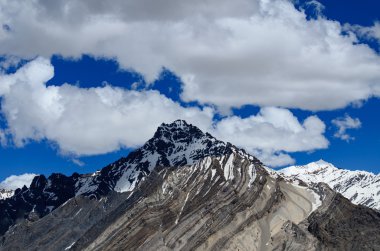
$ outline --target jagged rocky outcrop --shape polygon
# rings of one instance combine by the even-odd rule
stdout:
[[[75,196],[75,182],[79,175],[74,175],[70,177],[60,174],[52,174],[48,179],[41,175],[34,178],[29,188],[25,186],[16,190],[13,196],[0,201],[0,234],[4,234],[8,229],[12,225],[23,219],[35,220],[46,215],[69,199]]]
[[[93,174],[85,175],[76,174],[66,178],[69,182],[66,188],[57,187],[54,182],[35,182],[31,188],[18,190],[19,198],[23,198],[22,191],[32,199],[35,191],[41,191],[36,198],[44,196],[47,187],[56,187],[59,191],[70,190],[68,198],[59,201],[45,217],[30,217],[42,210],[26,208],[23,216],[28,215],[27,219],[19,220],[0,238],[0,250],[377,250],[380,246],[380,213],[369,208],[355,205],[323,183],[308,183],[287,178],[267,170],[260,161],[230,144],[220,141],[181,120],[168,125],[164,124],[157,131],[154,137],[141,148],[122,159]],[[49,197],[44,197],[43,202],[59,192],[52,191]]]
[[[291,166],[278,171],[287,178],[301,180],[309,184],[314,183],[323,182],[329,185],[333,189],[347,198],[355,204],[360,204],[375,209],[380,210],[380,175],[376,175],[372,173],[364,171],[356,171],[340,169],[329,163],[322,160],[315,162],[313,162],[303,166]]]

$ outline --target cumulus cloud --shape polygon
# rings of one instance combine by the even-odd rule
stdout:
[[[316,19],[308,20],[303,12],[296,9],[290,0],[240,0],[232,1],[222,0],[200,1],[149,0],[135,1],[131,0],[119,1],[111,5],[99,0],[91,1],[77,1],[71,0],[49,1],[5,0],[0,3],[0,21],[9,28],[0,30],[0,53],[7,54],[11,53],[23,57],[32,57],[36,55],[49,56],[56,53],[69,57],[77,57],[84,53],[101,56],[116,58],[122,67],[140,72],[150,81],[156,78],[163,66],[169,69],[180,76],[184,83],[182,97],[186,101],[195,101],[212,104],[223,110],[247,104],[316,110],[329,110],[344,107],[351,103],[380,95],[380,57],[366,45],[357,43],[357,37],[351,32],[344,36],[342,24],[320,16]]]
[[[7,123],[7,136],[17,147],[21,147],[32,140],[37,141],[45,139],[55,143],[63,154],[72,154],[76,156],[100,154],[110,152],[125,147],[136,147],[141,145],[152,136],[157,127],[163,122],[170,122],[179,118],[184,119],[213,134],[217,137],[247,149],[251,153],[257,155],[265,163],[272,166],[277,166],[294,163],[293,159],[285,153],[303,151],[310,151],[327,147],[329,142],[323,135],[326,127],[323,122],[315,116],[308,117],[301,123],[288,109],[271,107],[262,108],[259,113],[243,119],[237,116],[229,116],[217,121],[212,121],[216,111],[207,106],[203,108],[191,107],[184,107],[155,91],[138,91],[112,87],[108,85],[95,88],[82,88],[68,84],[60,86],[46,86],[46,82],[54,76],[54,68],[47,59],[38,58],[25,65],[13,74],[6,74],[0,75],[0,86],[1,108]],[[73,158],[73,162],[80,165],[82,163]]]
[[[28,173],[24,173],[26,174],[16,175],[12,175],[7,178],[1,182],[0,183],[0,188],[11,190],[15,190],[18,188],[22,188],[25,184],[25,186],[29,187],[33,179],[36,175],[37,174]]]
[[[206,107],[202,109],[193,107],[185,108],[155,91],[136,91],[117,88],[108,85],[101,87],[87,89],[68,84],[60,86],[46,86],[45,84],[54,74],[54,68],[47,59],[38,58],[20,69],[14,74],[0,76],[0,95],[3,99],[2,104],[2,111],[7,121],[8,131],[16,146],[22,146],[30,140],[40,140],[47,139],[58,144],[61,152],[79,155],[90,155],[111,152],[122,147],[135,147],[140,145],[150,138],[158,126],[163,122],[170,122],[179,118],[187,120],[205,131],[211,123],[213,112],[211,108]]]
[[[357,129],[361,127],[361,120],[360,122],[359,118],[352,118],[347,114],[343,117],[339,117],[331,121],[336,126],[338,130],[337,131],[334,135],[334,137],[339,138],[346,141],[354,140],[354,137],[350,136],[346,131],[349,129]]]
[[[216,126],[213,133],[220,138],[233,143],[244,148],[260,158],[265,163],[272,166],[281,166],[294,163],[294,160],[284,152],[289,152],[312,151],[316,149],[320,149],[327,148],[329,143],[327,139],[323,135],[325,131],[325,125],[317,116],[311,116],[305,119],[302,123],[287,109],[271,107],[261,108],[258,114],[243,119],[239,117],[235,116],[228,117],[220,121]]]
[[[276,152],[265,150],[254,149],[251,153],[255,156],[262,162],[266,165],[270,167],[281,167],[293,164],[295,163],[295,160],[288,154],[281,152]]]

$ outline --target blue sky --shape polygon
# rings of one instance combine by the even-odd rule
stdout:
[[[135,33],[136,41],[130,36],[117,38],[111,31],[106,31],[109,20],[99,19],[98,33],[105,33],[100,38],[94,35],[94,43],[65,30],[69,22],[65,17],[53,19],[62,32],[59,37],[69,42],[53,44],[56,33],[36,29],[36,35],[25,32],[21,35],[16,31],[25,31],[30,24],[17,17],[3,24],[3,33],[0,37],[4,42],[0,47],[3,57],[1,85],[6,86],[8,77],[13,81],[1,96],[0,139],[4,139],[0,149],[0,181],[11,175],[60,172],[65,174],[92,172],[118,159],[148,139],[157,123],[168,122],[178,115],[226,140],[245,148],[276,166],[307,163],[323,159],[341,168],[366,170],[380,173],[380,147],[379,90],[380,78],[377,74],[379,55],[380,28],[376,34],[376,25],[380,4],[375,1],[318,1],[324,6],[319,13],[315,2],[282,5],[281,1],[273,1],[278,8],[265,6],[258,0],[263,12],[242,13],[239,9],[222,14],[235,19],[227,26],[238,34],[227,47],[217,38],[226,34],[206,31],[216,27],[201,18],[199,27],[190,21],[202,36],[195,41],[201,49],[193,51],[193,41],[184,36],[177,41],[165,28],[152,37],[145,32]],[[304,21],[305,27],[296,23],[284,28],[291,39],[299,39],[298,32],[312,35],[317,31],[316,39],[323,35],[331,42],[324,58],[317,58],[323,52],[295,55],[294,62],[310,62],[310,67],[300,64],[283,73],[278,58],[285,57],[294,50],[292,40],[284,41],[285,50],[279,50],[275,41],[269,43],[268,50],[260,48],[267,44],[254,41],[266,38],[267,32],[253,40],[237,32],[245,29],[254,33],[280,19],[292,23],[293,19]],[[100,117],[110,114],[94,97],[95,92],[108,102],[119,101],[111,107],[119,112],[103,121]],[[188,21],[187,6],[176,6],[183,11],[168,21],[177,25]],[[138,23],[142,17],[154,23],[165,22],[167,18],[152,12],[148,18],[144,15],[135,17]],[[44,86],[43,93],[34,90],[24,93],[13,86],[24,84],[29,88],[41,88],[31,83],[40,82]],[[48,13],[59,13],[60,9],[58,3],[56,7],[29,6],[44,11],[47,20],[52,20]],[[324,68],[315,62],[326,60],[333,61],[328,67],[337,71],[326,72],[331,78],[323,76]],[[257,27],[248,27],[244,21],[251,15],[262,24]],[[92,121],[103,123],[116,123],[108,131],[99,129]],[[310,48],[320,48],[324,42],[315,45],[312,40],[294,40],[296,44],[310,43]],[[84,26],[83,33],[93,27],[78,17],[72,21]],[[144,119],[144,113],[153,107],[157,108],[156,117]],[[349,42],[344,36],[344,32],[352,32],[358,40]],[[214,44],[209,49],[220,46],[227,51],[207,52],[208,44]],[[211,15],[219,23],[221,14],[206,10],[207,15]],[[67,116],[58,120],[54,116],[61,112],[71,109]],[[111,27],[118,27],[129,23],[128,16]],[[35,39],[36,46],[29,46],[20,39]],[[139,119],[150,126],[128,126]],[[340,43],[346,43],[342,54],[329,49],[339,48]],[[90,8],[86,8],[86,15],[100,17]],[[112,10],[105,7],[103,12],[118,16]],[[78,39],[78,44],[67,45],[73,37]],[[263,65],[273,66],[278,63],[280,67],[267,70]],[[248,42],[246,47],[234,49],[243,41]],[[267,8],[274,12],[281,10],[283,14],[270,15]],[[142,22],[141,28],[156,30]],[[80,101],[71,104],[70,97],[74,97]],[[89,108],[93,117],[83,115]],[[126,121],[120,121],[120,115],[125,113]],[[77,124],[79,117],[89,121]],[[112,140],[103,144],[109,133]],[[301,15],[304,10],[308,16],[303,20]],[[21,72],[32,63],[35,67]],[[250,46],[258,46],[258,51],[252,51]],[[87,138],[86,130],[95,132]],[[245,53],[256,57],[244,58]],[[280,74],[280,82],[276,77],[266,78]],[[21,4],[16,10],[23,13]],[[82,103],[84,108],[73,109]],[[330,89],[318,85],[335,86]],[[66,136],[75,131],[75,137]],[[339,24],[339,28],[334,27],[334,21]],[[330,37],[331,31],[338,34]],[[92,140],[86,146],[86,139]],[[93,147],[98,141],[100,147]],[[200,57],[194,59],[192,53]],[[114,44],[119,38],[122,42]],[[273,56],[271,51],[279,52]],[[16,71],[19,77],[13,77]]]

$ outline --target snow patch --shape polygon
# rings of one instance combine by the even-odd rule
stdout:
[[[254,182],[256,178],[256,169],[254,165],[254,164],[251,163],[248,168],[248,172],[250,176],[250,181],[249,179],[248,187],[252,187],[251,186]]]
[[[74,242],[69,245],[69,246],[64,249],[66,250],[70,250],[76,242],[74,240]]]
[[[189,197],[189,193],[187,193],[184,203],[181,209],[179,214],[178,215],[177,220],[176,218],[175,224],[177,225],[181,215],[186,204]]]
[[[234,154],[230,154],[226,163],[223,168],[224,168],[224,176],[226,180],[232,180],[234,177],[233,171],[234,167],[233,163],[234,159]]]

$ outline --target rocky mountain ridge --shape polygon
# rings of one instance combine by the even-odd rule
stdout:
[[[309,186],[291,183],[278,176],[270,175],[260,163],[256,163],[240,152],[232,151],[232,153],[217,157],[207,156],[194,164],[180,167],[156,167],[130,192],[118,193],[113,191],[97,200],[86,196],[80,195],[70,199],[48,215],[34,222],[26,220],[10,228],[2,238],[0,250],[234,250],[376,250],[380,248],[380,214],[366,207],[353,205],[350,201],[321,183]]]

